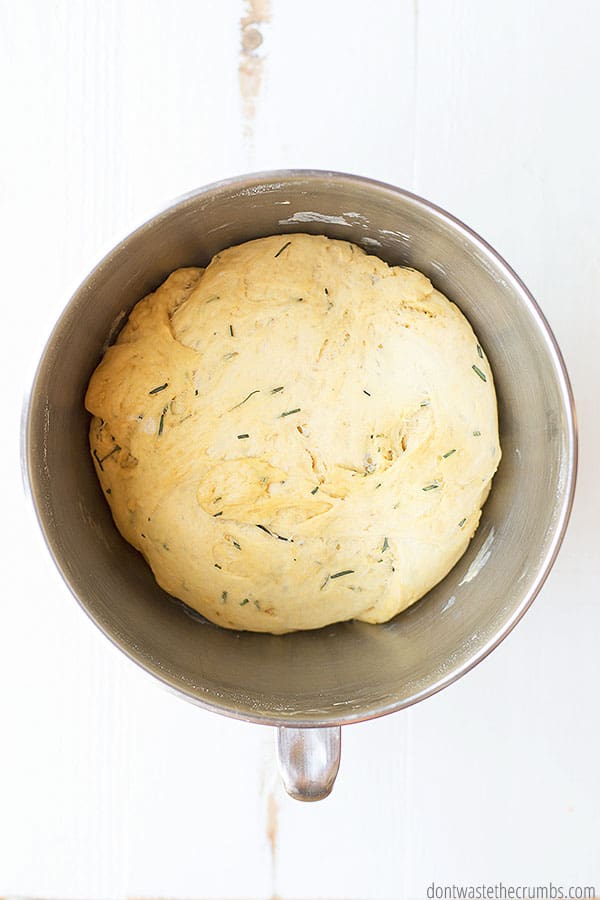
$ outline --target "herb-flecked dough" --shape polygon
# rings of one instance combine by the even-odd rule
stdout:
[[[372,623],[383,623],[416,601],[447,574],[464,552],[475,531],[500,458],[496,402],[492,374],[485,354],[465,317],[416,270],[389,266],[351,243],[297,233],[254,240],[218,253],[206,268],[179,268],[152,294],[140,301],[92,376],[85,400],[91,414],[90,445],[98,477],[120,533],[144,555],[160,586],[222,627],[276,633],[315,628],[350,618]]]

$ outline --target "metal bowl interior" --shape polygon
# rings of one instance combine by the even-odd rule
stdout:
[[[534,598],[554,561],[569,515],[575,479],[576,443],[572,398],[562,359],[546,323],[530,294],[506,264],[485,242],[454,218],[421,199],[388,185],[337,173],[301,171],[267,173],[220,183],[188,195],[130,235],[99,264],[73,297],[50,338],[35,377],[26,420],[25,461],[36,512],[51,553],[72,592],[101,630],[135,662],[189,699],[221,713],[263,723],[305,725],[343,724],[398,710],[441,689],[474,666],[510,631]],[[98,485],[87,447],[88,418],[82,403],[87,382],[105,347],[134,303],[179,266],[205,264],[220,248],[261,236],[302,231],[353,241],[393,264],[410,265],[424,272],[469,318],[490,359],[497,388],[503,458],[478,530],[466,554],[443,581],[414,606],[383,626],[346,622],[313,632],[274,636],[225,631],[192,614],[158,588],[144,560],[119,536]]]

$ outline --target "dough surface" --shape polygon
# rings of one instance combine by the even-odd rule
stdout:
[[[91,378],[85,403],[92,416],[90,442],[97,473],[120,534],[144,555],[161,587],[222,627],[275,633],[314,628],[352,618],[371,623],[383,623],[417,600],[446,575],[469,546],[500,458],[496,402],[491,369],[472,329],[460,311],[415,270],[390,266],[354,245],[320,236],[293,234],[255,240],[218,253],[206,269],[187,268],[174,271],[156,292],[140,301]]]

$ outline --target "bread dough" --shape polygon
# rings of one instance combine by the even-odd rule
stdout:
[[[466,318],[420,272],[390,266],[352,244],[319,236],[292,234],[255,240],[218,253],[206,269],[190,268],[175,270],[157,291],[140,301],[92,376],[85,402],[92,415],[90,443],[98,476],[120,534],[144,555],[161,587],[222,627],[273,633],[316,628],[352,618],[371,623],[385,622],[418,599],[447,574],[468,547],[500,458],[496,402],[491,369]]]

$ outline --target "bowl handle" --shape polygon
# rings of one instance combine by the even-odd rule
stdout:
[[[341,746],[341,727],[336,726],[317,728],[303,728],[279,727],[277,731],[277,756],[279,769],[286,791],[292,798],[303,801],[315,801],[323,799],[330,794],[339,769]]]

